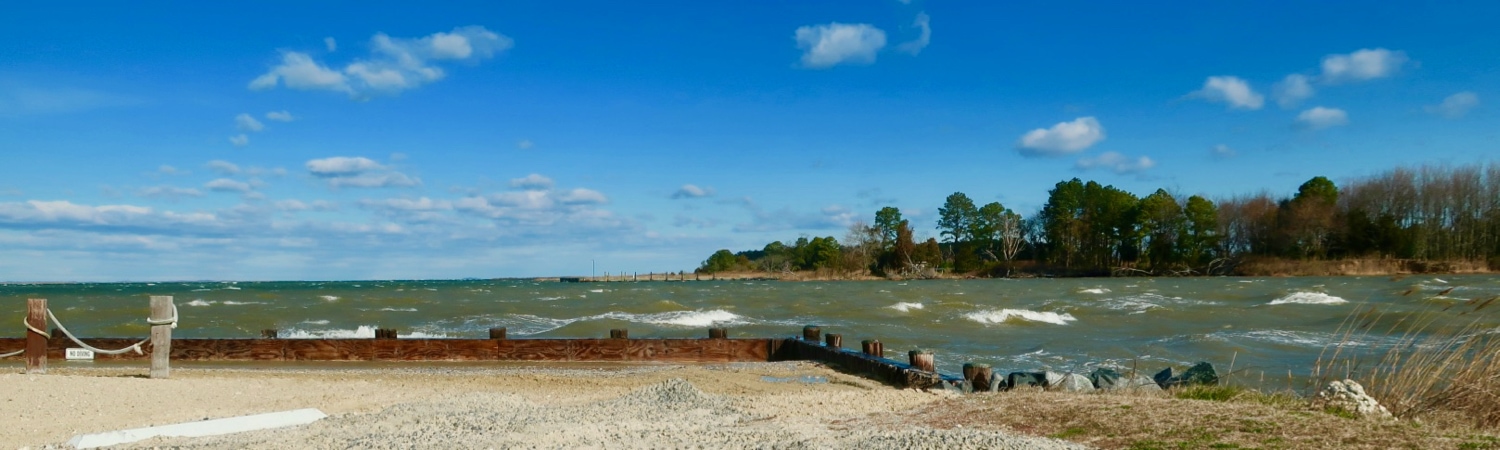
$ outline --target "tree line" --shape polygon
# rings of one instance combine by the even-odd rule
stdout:
[[[1278,198],[1266,191],[1214,200],[1198,195],[1183,196],[1160,188],[1143,197],[1112,186],[1075,178],[1054,184],[1043,207],[1026,217],[996,202],[979,205],[961,191],[948,196],[938,210],[937,237],[917,241],[911,225],[894,206],[876,210],[873,222],[851,224],[841,243],[832,236],[797,239],[791,246],[776,241],[759,250],[735,252],[720,249],[698,268],[706,273],[741,270],[785,271],[818,270],[892,277],[927,277],[945,273],[1000,277],[1023,273],[1062,275],[1184,275],[1231,274],[1245,261],[1259,259],[1312,260],[1371,258],[1435,261],[1479,261],[1500,270],[1500,164],[1401,168],[1348,181],[1341,186],[1321,175],[1305,181],[1292,195]]]

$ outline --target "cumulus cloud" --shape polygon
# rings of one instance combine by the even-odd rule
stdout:
[[[675,192],[670,197],[674,199],[693,198],[700,198],[712,196],[714,192],[712,188],[705,188],[690,184],[684,184]]]
[[[921,12],[917,16],[912,25],[918,27],[920,31],[919,37],[915,40],[903,43],[897,46],[897,50],[914,56],[919,54],[922,50],[930,44],[931,27],[930,26],[930,18],[925,12]]]
[[[1105,139],[1105,131],[1099,121],[1093,117],[1081,117],[1069,122],[1062,122],[1046,129],[1038,128],[1024,134],[1017,143],[1020,154],[1027,157],[1048,156],[1058,156],[1072,154],[1082,151]]]
[[[857,214],[848,208],[840,205],[829,205],[816,212],[807,212],[784,208],[772,211],[766,210],[747,198],[740,205],[750,212],[751,217],[749,222],[737,224],[731,229],[736,232],[763,232],[793,230],[825,230],[846,228],[857,220]]]
[[[1446,118],[1453,119],[1461,118],[1480,104],[1477,94],[1471,91],[1463,91],[1447,97],[1439,105],[1431,105],[1424,107],[1425,111],[1431,114],[1435,114]]]
[[[177,200],[186,197],[197,197],[202,196],[202,192],[195,189],[170,186],[155,186],[143,188],[138,191],[138,196],[149,198],[161,198],[171,200]]]
[[[286,110],[268,112],[264,115],[268,120],[272,120],[282,122],[290,122],[296,119],[294,116]]]
[[[800,61],[804,67],[818,69],[828,68],[840,64],[870,64],[876,61],[876,53],[886,45],[886,37],[885,32],[869,24],[854,24],[830,23],[825,25],[803,26],[796,30],[794,36],[798,48],[804,51]]]
[[[1393,51],[1382,48],[1361,49],[1348,54],[1339,54],[1327,55],[1322,59],[1320,81],[1330,84],[1364,81],[1392,76],[1409,60],[1406,54],[1401,51]]]
[[[1229,159],[1237,156],[1237,151],[1230,147],[1224,144],[1218,144],[1211,148],[1211,154],[1217,159]]]
[[[190,172],[182,170],[170,165],[160,165],[156,173],[162,175],[184,175],[190,173]]]
[[[305,202],[294,199],[287,199],[274,202],[273,205],[276,209],[284,211],[330,211],[337,210],[337,204],[323,200],[318,200],[310,202]]]
[[[241,113],[235,117],[236,128],[241,131],[258,132],[264,130],[264,125],[249,114],[245,113]]]
[[[1239,109],[1257,110],[1263,106],[1264,96],[1255,92],[1245,80],[1232,76],[1212,76],[1207,78],[1202,88],[1190,94],[1213,102],[1222,102],[1228,104],[1230,108]]]
[[[535,173],[522,177],[509,180],[509,186],[513,188],[531,190],[544,190],[551,189],[555,184],[553,180],[545,176]]]
[[[241,168],[237,165],[227,161],[219,160],[212,160],[205,165],[206,167],[215,172],[225,175],[234,175],[241,172]]]
[[[442,79],[447,74],[437,63],[445,61],[470,62],[488,58],[513,46],[513,39],[478,26],[467,26],[418,38],[394,38],[383,33],[376,34],[371,40],[372,51],[368,57],[354,60],[338,70],[316,61],[306,53],[288,51],[282,52],[282,62],[252,81],[249,86],[253,90],[270,89],[282,85],[288,88],[303,90],[325,90],[345,93],[356,99],[365,99],[377,94],[394,94]]]
[[[233,145],[238,147],[242,147],[248,145],[249,141],[248,135],[242,133],[240,134],[229,137],[229,142]]]
[[[1144,156],[1131,158],[1117,152],[1109,151],[1092,158],[1082,158],[1075,163],[1075,169],[1085,171],[1097,168],[1109,170],[1117,174],[1131,174],[1140,173],[1153,167],[1157,164],[1151,158]]]
[[[1311,85],[1309,76],[1298,74],[1290,74],[1273,86],[1273,96],[1276,100],[1279,106],[1285,109],[1289,109],[1294,108],[1304,100],[1313,96],[1316,92]]]
[[[252,191],[251,185],[247,183],[235,180],[224,178],[220,178],[208,182],[203,186],[208,190],[216,192],[224,192],[247,193]]]
[[[325,37],[324,40],[325,47],[328,52],[333,52],[337,50],[337,44],[335,38],[331,37]]]
[[[177,225],[215,225],[217,221],[216,215],[205,213],[177,213],[168,211],[158,212],[151,208],[133,205],[90,205],[76,204],[66,200],[54,201],[32,201],[0,203],[0,226],[21,227],[37,227],[52,226],[67,228],[127,227],[132,230],[157,231]]]
[[[311,160],[305,163],[305,167],[313,176],[327,180],[330,187],[380,188],[389,187],[409,187],[419,185],[420,180],[396,171],[365,157],[330,157]]]
[[[1318,106],[1313,108],[1302,111],[1296,118],[1297,123],[1301,126],[1309,129],[1316,130],[1345,125],[1349,123],[1347,113],[1343,110],[1335,108],[1329,108]]]
[[[563,193],[558,197],[558,201],[564,204],[573,205],[602,204],[607,202],[607,198],[601,193],[594,190],[582,188],[576,188]]]

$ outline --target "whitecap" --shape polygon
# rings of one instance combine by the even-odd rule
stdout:
[[[1079,290],[1079,293],[1084,294],[1104,294],[1110,292],[1110,290],[1105,288],[1090,288],[1086,289]]]
[[[377,326],[361,325],[354,329],[338,329],[306,330],[294,328],[286,331],[284,336],[278,333],[278,338],[293,339],[361,339],[374,338]],[[419,331],[398,333],[398,338],[442,338],[449,337],[445,334]]]
[[[1287,304],[1313,304],[1330,305],[1347,303],[1346,299],[1318,292],[1295,292],[1267,303],[1270,305]]]
[[[1064,313],[1060,314],[1053,312],[1042,312],[1020,309],[1003,309],[998,311],[992,310],[971,312],[964,315],[966,319],[985,324],[1000,324],[1014,318],[1029,321],[1064,325],[1077,319],[1070,314]]]
[[[919,302],[900,302],[893,305],[888,306],[887,308],[894,309],[901,312],[910,312],[910,310],[915,309],[921,310],[925,308],[923,304]]]
[[[1434,278],[1433,281],[1444,284],[1448,284],[1448,281],[1438,278]]]
[[[549,297],[543,296],[545,297],[540,297],[536,298],[536,300],[541,301],[552,301],[565,299],[567,297],[557,296]]]
[[[196,299],[186,303],[185,305],[190,306],[206,306],[210,305],[215,302],[201,300],[203,299]]]
[[[603,293],[604,291],[604,289],[592,289],[588,291],[592,293]]]
[[[380,308],[379,311],[385,311],[406,312],[415,312],[418,310],[415,308],[395,308],[387,307],[385,308]]]
[[[556,319],[524,314],[509,315],[512,319],[521,322],[514,327],[517,335],[537,334],[557,329],[572,323],[611,319],[637,323],[686,327],[705,327],[715,325],[742,325],[753,323],[744,317],[724,310],[675,311],[647,314],[636,314],[616,311],[576,318]]]
[[[319,297],[324,300],[327,301],[336,301],[340,299],[340,297],[331,295],[320,295]]]
[[[261,304],[265,304],[262,302],[244,302],[227,300],[220,303],[227,305],[246,305]]]
[[[228,286],[223,289],[227,290],[241,290],[241,288],[234,286]]]
[[[318,325],[326,325],[331,322],[328,320],[307,320],[300,323]]]

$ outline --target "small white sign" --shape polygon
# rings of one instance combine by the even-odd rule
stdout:
[[[94,352],[86,349],[78,348],[67,348],[65,351],[65,360],[93,360],[95,356]]]

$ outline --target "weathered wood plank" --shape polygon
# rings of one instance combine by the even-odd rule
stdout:
[[[781,345],[779,339],[622,339],[593,338],[581,339],[174,339],[170,353],[172,360],[191,361],[425,361],[437,360],[458,361],[622,361],[707,362],[768,361]],[[130,338],[87,338],[83,341],[95,347],[110,349],[123,348],[140,340]],[[77,346],[67,339],[47,341],[47,358],[62,360],[66,348]],[[148,360],[152,348],[149,342],[142,346],[147,356],[129,352],[119,355],[95,355],[98,360]],[[24,338],[0,338],[0,351],[23,348]]]

